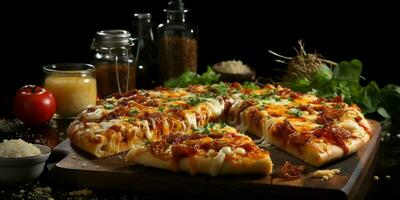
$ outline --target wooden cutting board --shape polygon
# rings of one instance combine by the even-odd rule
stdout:
[[[290,181],[278,178],[274,178],[274,174],[270,175],[243,175],[210,177],[205,175],[198,175],[192,176],[186,173],[175,173],[168,171],[146,167],[125,162],[124,155],[115,156],[104,159],[99,159],[84,152],[70,144],[69,140],[64,141],[53,150],[54,155],[63,155],[63,159],[51,167],[51,176],[54,182],[64,185],[71,185],[79,187],[100,188],[127,190],[140,193],[174,195],[213,197],[217,198],[222,197],[251,197],[260,196],[266,198],[276,197],[301,199],[305,198],[342,199],[359,199],[367,189],[365,185],[371,178],[380,141],[380,134],[381,128],[378,122],[370,121],[374,130],[374,134],[371,140],[355,154],[332,164],[325,166],[319,169],[328,169],[337,168],[341,169],[340,175],[334,176],[331,180],[323,181],[317,178],[311,178],[311,173],[317,169],[305,163],[278,149],[270,149],[271,155],[274,165],[274,172],[278,171],[287,160],[297,165],[306,165],[305,177]]]

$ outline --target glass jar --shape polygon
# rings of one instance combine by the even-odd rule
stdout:
[[[184,8],[184,3],[180,0],[171,0],[169,3],[168,9],[164,10],[167,16],[166,23],[159,25],[157,30],[159,47],[159,69],[160,79],[164,82],[171,78],[175,78],[179,76],[184,72],[187,71],[197,72],[197,28],[188,24],[186,17],[188,10]]]
[[[56,100],[56,109],[55,118],[73,118],[90,105],[96,105],[97,93],[96,84],[96,80],[93,76],[94,70],[95,69],[93,65],[80,63],[62,63],[43,66],[43,70],[45,74],[44,87],[48,90],[52,92]]]
[[[135,76],[136,78],[135,68],[137,60],[132,54],[131,49],[134,44],[133,41],[138,39],[131,38],[130,32],[123,30],[105,30],[97,32],[92,44],[91,49],[96,51],[92,62],[96,68],[97,89],[98,91],[99,97],[103,98],[114,93],[118,93],[120,94],[126,92],[135,88],[136,82]]]
[[[151,19],[152,18],[150,13],[135,13],[134,18],[132,22],[132,34],[138,38],[138,47],[140,51],[140,56],[136,59],[138,59],[136,69],[136,87],[142,89],[154,89],[158,84],[157,59],[156,44],[154,38],[152,27],[153,25]]]

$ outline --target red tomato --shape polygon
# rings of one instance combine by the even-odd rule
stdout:
[[[33,85],[26,85],[18,90],[14,102],[14,111],[17,118],[27,125],[42,125],[48,123],[54,115],[56,108],[56,102],[54,97],[52,93],[41,87]]]

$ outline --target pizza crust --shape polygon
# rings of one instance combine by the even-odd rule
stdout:
[[[262,159],[254,159],[242,157],[234,163],[230,160],[226,159],[226,155],[220,151],[217,156],[213,157],[203,157],[201,156],[187,157],[180,159],[178,163],[175,164],[171,159],[163,159],[156,157],[152,154],[143,146],[135,146],[129,152],[126,157],[126,161],[131,161],[141,165],[174,171],[175,172],[181,171],[188,172],[192,175],[194,175],[199,173],[214,176],[226,174],[268,174],[272,173],[273,166],[269,155],[265,155]]]

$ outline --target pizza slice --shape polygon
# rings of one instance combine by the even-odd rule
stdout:
[[[247,174],[251,173],[268,174],[272,172],[272,162],[268,152],[257,147],[249,137],[241,133],[237,133],[235,129],[227,125],[210,123],[205,128],[195,129],[191,134],[184,134],[180,133],[172,134],[158,141],[151,141],[135,145],[129,152],[126,157],[127,161],[131,161],[146,166],[169,170],[176,172],[181,171],[188,172],[193,175],[199,173],[214,176],[225,174]]]
[[[183,89],[167,89],[163,88],[156,90],[135,90],[120,96],[116,96],[103,100],[97,105],[89,108],[84,111],[72,122],[67,131],[69,137],[71,142],[83,150],[92,154],[99,158],[115,155],[130,150],[134,144],[138,143],[145,140],[156,141],[172,133],[181,132],[185,133],[194,128],[202,127],[213,121],[219,121],[225,108],[225,104],[223,99],[202,95],[206,93],[204,85]],[[191,93],[186,90],[196,91]]]
[[[237,127],[243,131],[247,131],[269,142],[275,146],[314,166],[320,166],[347,156],[355,152],[370,140],[372,132],[368,122],[364,117],[356,105],[349,106],[339,97],[329,100],[318,98],[313,95],[296,93],[289,89],[278,86],[276,87],[270,85],[262,89],[249,91],[230,108],[229,113],[228,123]]]

